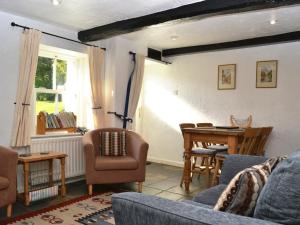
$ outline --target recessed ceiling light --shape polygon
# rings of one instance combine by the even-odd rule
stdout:
[[[176,39],[177,41],[178,37],[177,35],[173,35],[169,38],[171,38],[171,40],[175,41]]]
[[[276,19],[272,19],[270,22],[271,25],[275,25],[277,22],[277,20]]]
[[[55,6],[57,6],[61,4],[62,2],[62,0],[51,0],[51,3]]]

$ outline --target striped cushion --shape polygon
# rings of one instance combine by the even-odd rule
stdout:
[[[269,176],[277,164],[283,158],[272,158],[261,164],[253,166],[242,171],[237,174],[230,182],[219,198],[214,208],[214,210],[222,211],[236,214],[246,216],[252,216],[255,208],[258,197]]]
[[[126,150],[126,135],[125,131],[120,131],[122,132],[100,132],[100,155],[103,156],[125,156],[127,155]]]

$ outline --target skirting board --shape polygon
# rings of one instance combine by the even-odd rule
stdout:
[[[146,160],[154,163],[158,163],[167,165],[179,167],[183,167],[184,163],[183,161],[181,162],[169,160],[159,158],[153,157],[149,156],[151,157],[146,158],[148,159]]]

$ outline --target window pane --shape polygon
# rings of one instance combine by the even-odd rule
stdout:
[[[43,57],[39,57],[38,60],[37,70],[35,80],[35,88],[43,88],[52,89],[52,85],[53,63],[54,59]]]
[[[55,111],[55,95],[57,94],[41,93],[37,93],[36,96],[36,113],[37,115],[40,111],[44,111],[48,113],[54,113]]]
[[[58,112],[56,113],[60,112],[65,111],[65,107],[63,101],[62,94],[58,94],[58,107],[57,105],[58,109],[57,107]]]
[[[44,111],[50,114],[51,113],[57,113],[63,111],[64,111],[64,106],[62,96],[61,94],[40,93],[39,93],[37,93],[36,96],[36,114],[39,114],[39,112]],[[57,100],[56,98],[57,95]]]
[[[58,59],[56,65],[56,85],[58,90],[64,90],[65,88],[64,86],[66,82],[67,70],[67,61],[61,60]]]

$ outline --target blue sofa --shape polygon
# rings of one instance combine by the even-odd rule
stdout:
[[[234,155],[229,155],[225,161],[223,167],[219,185],[210,188],[201,192],[191,201],[173,201],[143,194],[130,192],[117,194],[113,196],[113,209],[115,217],[116,225],[240,225],[244,224],[251,225],[291,224],[296,225],[300,223],[300,150],[293,157],[282,166],[283,162],[279,165],[284,168],[276,168],[271,174],[267,183],[260,194],[258,201],[260,211],[255,210],[254,217],[248,217],[217,211],[212,209],[222,192],[233,177],[240,171],[248,167],[264,162],[267,158],[256,156]],[[276,206],[274,207],[267,202],[274,199],[274,195],[280,196],[275,201]],[[278,177],[283,181],[281,191],[278,192],[277,186],[279,182]],[[291,196],[286,197],[285,193],[286,185],[290,190]],[[291,201],[290,208],[286,208],[286,201]],[[287,185],[283,183],[293,183],[293,185]],[[296,211],[291,210],[292,206]]]

